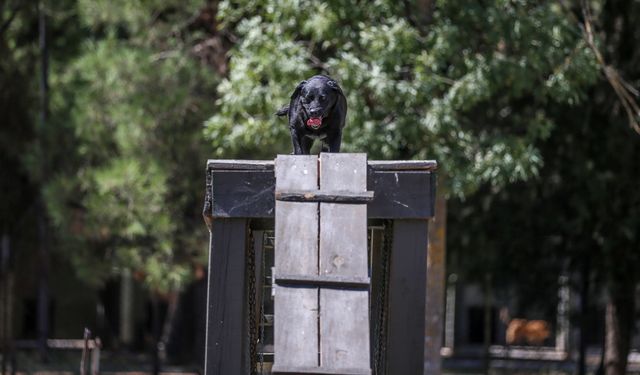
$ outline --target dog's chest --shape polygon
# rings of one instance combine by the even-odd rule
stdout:
[[[305,134],[305,136],[314,140],[321,140],[327,137],[327,134],[325,133],[307,133],[309,134]]]

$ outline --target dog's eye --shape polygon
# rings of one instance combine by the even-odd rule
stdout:
[[[325,101],[326,99],[326,95],[321,95],[320,97],[321,101]]]

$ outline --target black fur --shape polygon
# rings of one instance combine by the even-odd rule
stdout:
[[[275,115],[282,116],[288,115],[294,154],[309,154],[314,139],[321,139],[323,143],[322,152],[340,152],[342,132],[345,122],[347,111],[346,99],[339,85],[332,78],[322,75],[316,75],[300,83],[296,88],[291,96],[290,104],[278,110]],[[311,124],[307,124],[310,119],[322,119],[318,127],[317,120],[311,120]]]

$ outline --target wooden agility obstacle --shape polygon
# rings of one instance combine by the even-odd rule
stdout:
[[[431,161],[366,161],[365,154],[322,154],[318,156],[280,156],[274,161],[210,160],[207,166],[207,184],[204,215],[211,232],[205,366],[205,374],[250,374],[255,371],[252,344],[255,318],[249,306],[257,293],[250,276],[257,270],[250,268],[247,258],[260,256],[260,246],[254,234],[275,226],[275,355],[273,373],[340,374],[382,374],[423,374],[424,353],[427,232],[429,218],[433,217],[436,163]],[[369,267],[367,249],[367,223],[382,222],[388,226],[389,258],[382,264],[374,262]],[[372,301],[377,300],[383,288],[385,314],[379,314]],[[373,340],[383,350],[373,358]],[[384,336],[375,331],[384,326]]]
[[[294,374],[319,372],[341,374],[370,374],[369,305],[369,284],[367,254],[367,219],[365,198],[373,198],[366,190],[366,154],[332,154],[326,153],[319,156],[279,156],[275,163],[276,185],[275,240],[275,317],[274,374]],[[282,201],[282,196],[299,197],[298,201]]]

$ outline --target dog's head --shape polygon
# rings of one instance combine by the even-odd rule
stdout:
[[[332,115],[333,111],[340,111],[340,113],[346,114],[346,100],[342,91],[337,82],[326,76],[318,75],[301,82],[297,87],[291,97],[292,101],[298,100],[303,110],[304,116],[303,120],[305,125],[315,130],[321,128],[324,124],[323,120]]]

